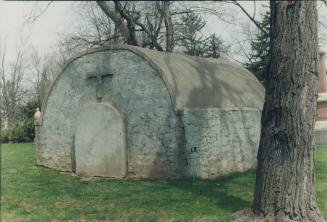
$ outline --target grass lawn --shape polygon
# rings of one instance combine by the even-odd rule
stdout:
[[[246,207],[250,207],[253,193],[255,172],[252,170],[242,174],[238,173],[210,181],[196,179],[174,180],[129,180],[98,179],[91,181],[85,181],[78,177],[66,175],[57,171],[34,166],[36,162],[35,146],[30,144],[1,145],[1,212],[2,222],[21,221],[45,222],[52,221],[154,221],[228,221],[232,213]],[[317,152],[317,195],[320,208],[324,215],[327,216],[327,147],[318,147]]]

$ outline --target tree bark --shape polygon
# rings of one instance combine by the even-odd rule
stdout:
[[[173,24],[170,11],[170,6],[171,2],[167,1],[162,1],[162,10],[161,12],[163,17],[166,30],[166,52],[173,52],[174,50],[175,41],[174,38],[174,31]]]
[[[114,22],[116,28],[120,31],[124,38],[127,44],[130,45],[139,46],[139,44],[136,37],[135,30],[135,25],[131,18],[130,18],[125,14],[123,13],[123,9],[118,1],[113,2],[115,3],[115,8],[111,7],[104,1],[97,1],[97,3],[100,8],[105,14],[108,17]],[[124,19],[127,21],[127,25],[124,20]],[[118,9],[119,13],[115,11]],[[122,16],[122,14],[125,15],[125,17]]]
[[[318,82],[318,51],[317,28],[317,14],[316,1],[270,1],[271,11],[271,63],[268,70],[265,102],[261,122],[262,126],[259,149],[257,158],[258,162],[256,178],[256,186],[253,207],[253,213],[258,216],[264,217],[266,221],[305,221],[309,222],[324,221],[316,205],[314,181],[314,154],[315,150],[314,137],[314,131]]]
[[[136,34],[135,26],[135,22],[132,16],[127,14],[125,11],[123,6],[122,6],[120,1],[114,1],[115,7],[116,10],[118,11],[122,18],[123,18],[126,20],[128,31],[127,44],[130,45],[139,46],[138,40]]]

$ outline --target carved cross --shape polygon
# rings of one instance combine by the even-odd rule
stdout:
[[[98,70],[95,74],[89,74],[87,75],[87,79],[94,79],[92,78],[96,79],[96,96],[98,100],[101,100],[103,96],[103,79],[106,77],[112,78],[113,76],[113,74],[108,73],[104,74],[99,72]]]

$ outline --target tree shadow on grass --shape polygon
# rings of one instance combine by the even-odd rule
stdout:
[[[209,199],[219,208],[231,212],[237,211],[251,206],[252,198],[252,194],[254,187],[254,170],[250,170],[243,173],[235,173],[212,180],[208,180],[192,178],[173,180],[165,180],[167,183],[162,184],[163,181],[157,180],[151,180],[147,179],[133,182],[140,183],[148,181],[146,189],[141,189],[141,190],[133,188],[133,196],[137,195],[137,193],[149,192],[148,196],[158,192],[161,193],[165,188],[168,193],[171,187],[176,188],[184,192],[201,197],[205,197]],[[91,192],[90,187],[94,188],[98,185],[103,188],[107,188],[109,193],[111,186],[119,181],[110,181],[103,179],[96,182],[82,182],[77,178],[69,178],[61,176],[53,178],[50,175],[42,174],[38,176],[38,183],[34,184],[38,191],[38,193],[46,193],[50,196],[61,196],[67,194],[75,198],[82,198],[87,199],[92,197],[95,198],[99,195],[103,195],[106,196],[106,192],[97,193]],[[131,189],[130,182],[122,180],[119,184],[122,188]],[[132,195],[119,191],[115,191],[114,193],[121,198],[126,195]],[[62,183],[64,178],[68,180],[67,183]]]
[[[229,175],[223,176],[213,180],[207,180],[194,178],[190,178],[178,180],[173,180],[169,181],[169,185],[173,186],[181,190],[193,193],[194,194],[208,198],[215,202],[219,208],[233,212],[240,210],[247,207],[250,207],[252,203],[252,195],[254,187],[255,170],[249,170],[243,173],[234,173]]]
[[[62,175],[56,171],[43,169],[40,173],[32,174],[28,181],[34,186],[30,186],[28,190],[30,194],[33,193],[33,198],[41,198],[45,197],[49,200],[55,201],[62,198],[71,198],[80,201],[86,201],[106,203],[111,200],[120,206],[127,203],[135,203],[133,204],[127,204],[126,208],[136,209],[143,208],[152,211],[160,207],[167,210],[167,212],[175,212],[174,207],[182,204],[180,211],[186,210],[190,207],[198,212],[207,213],[217,210],[231,213],[251,206],[255,172],[252,170],[242,173],[235,173],[212,180],[195,179],[191,178],[175,180],[152,180],[148,179],[134,180],[114,180],[102,179],[87,182],[81,181],[79,177],[73,177]],[[203,204],[209,202],[213,203],[213,208],[205,209]],[[173,192],[177,189],[182,192]],[[198,200],[200,205],[195,205]],[[202,198],[207,199],[204,202]]]

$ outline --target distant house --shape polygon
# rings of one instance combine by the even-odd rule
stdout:
[[[318,97],[317,101],[316,124],[315,131],[316,129],[316,144],[321,145],[327,145],[327,78],[326,65],[325,60],[326,60],[324,52],[321,52],[319,57],[319,68],[320,66],[319,75],[319,82]]]

